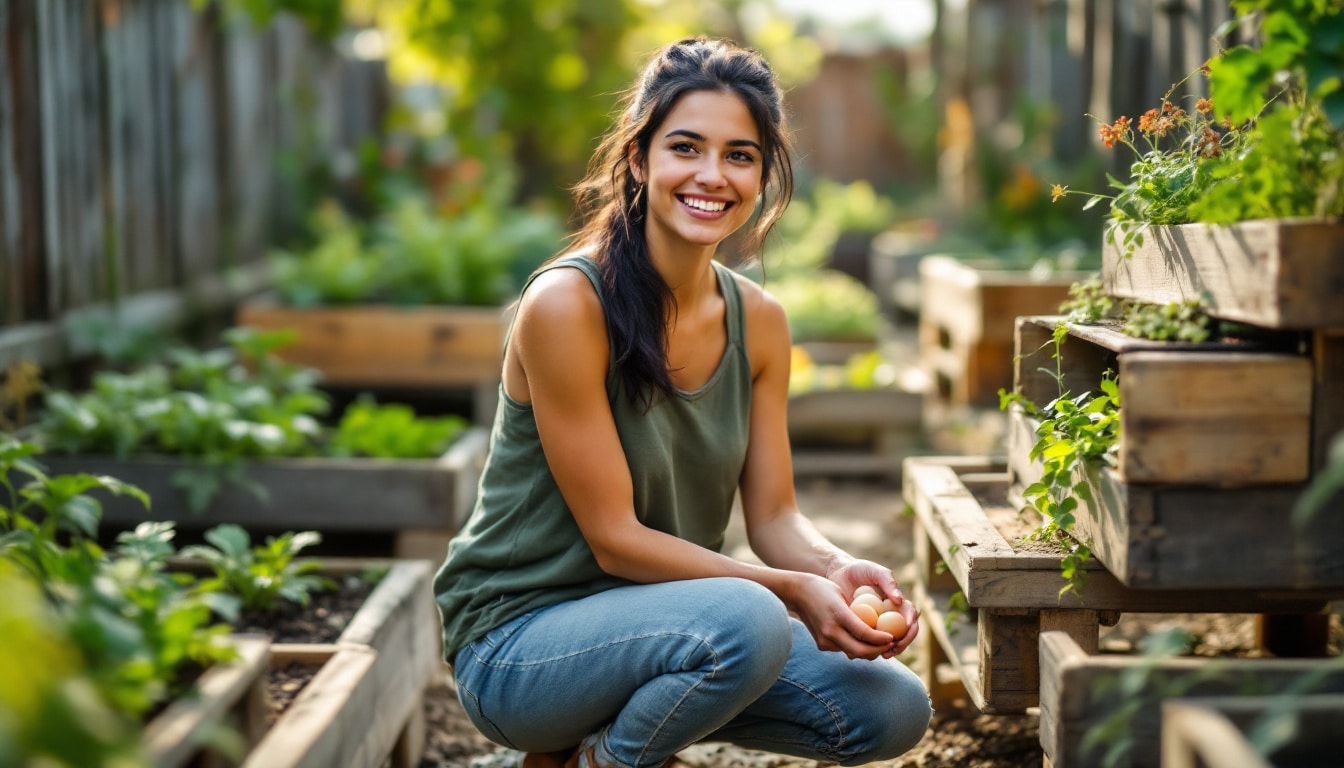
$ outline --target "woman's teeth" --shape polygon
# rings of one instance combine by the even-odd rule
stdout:
[[[683,203],[696,209],[708,212],[718,212],[723,210],[727,207],[727,203],[722,201],[712,201],[689,198],[682,198]]]

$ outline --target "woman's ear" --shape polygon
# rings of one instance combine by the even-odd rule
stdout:
[[[642,161],[637,146],[633,142],[628,146],[627,153],[627,160],[632,176],[637,183],[644,184],[644,170],[642,166]]]

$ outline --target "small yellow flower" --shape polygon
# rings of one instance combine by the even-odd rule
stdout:
[[[1053,184],[1051,188],[1051,203],[1055,202],[1060,198],[1066,195],[1068,187],[1065,185]]]

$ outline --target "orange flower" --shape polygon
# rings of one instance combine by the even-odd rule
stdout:
[[[1201,157],[1207,158],[1218,157],[1221,153],[1220,138],[1217,133],[1210,128],[1205,127],[1198,144],[1198,150]]]
[[[1196,107],[1197,111],[1203,114],[1207,114],[1213,110],[1213,103],[1211,99],[1205,98],[1201,98],[1197,100]]]
[[[1129,132],[1130,119],[1126,116],[1122,116],[1117,119],[1113,125],[1107,125],[1103,124],[1099,129],[1099,133],[1104,146],[1107,148],[1113,148],[1117,140],[1123,140],[1128,136]]]
[[[1159,113],[1159,109],[1153,108],[1144,113],[1139,119],[1138,130],[1145,134],[1152,134],[1156,128],[1156,123]]]
[[[1051,203],[1055,202],[1060,198],[1066,195],[1067,189],[1067,185],[1053,184],[1051,188]]]

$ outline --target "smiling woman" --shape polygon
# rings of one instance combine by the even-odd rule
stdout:
[[[570,249],[538,270],[523,291],[505,351],[499,408],[476,509],[450,547],[436,581],[446,651],[465,712],[490,740],[527,752],[515,756],[527,766],[663,766],[690,744],[712,739],[843,765],[896,757],[922,739],[931,715],[926,689],[896,658],[918,636],[919,618],[887,567],[851,555],[825,538],[797,507],[786,418],[791,343],[786,316],[775,298],[714,260],[719,243],[749,223],[756,248],[777,221],[793,189],[781,90],[762,56],[724,41],[696,38],[659,50],[624,101],[624,113],[600,146],[577,196],[588,217]],[[868,625],[848,607],[853,590],[866,585],[900,611],[906,623],[896,634]],[[731,508],[739,494],[756,564],[722,554]],[[576,702],[537,716],[536,700]]]

